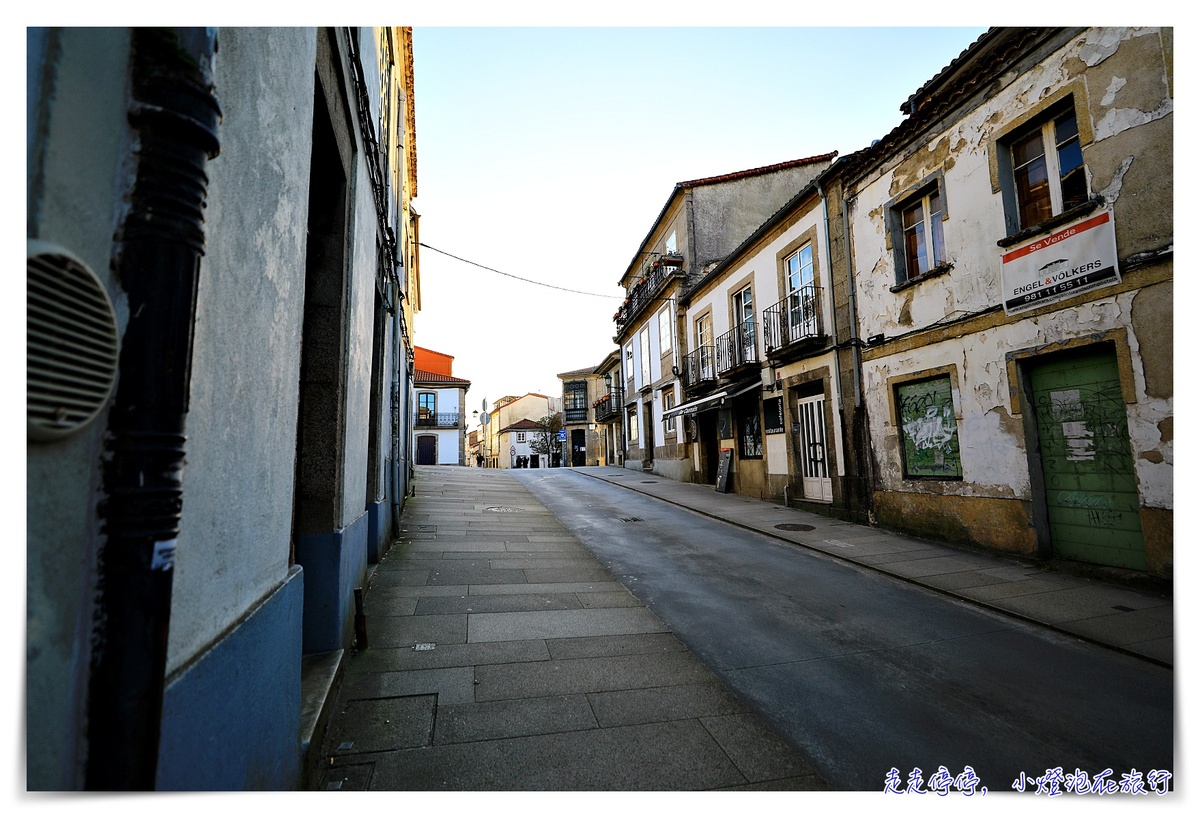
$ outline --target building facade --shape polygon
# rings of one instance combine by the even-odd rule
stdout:
[[[1025,555],[1098,564],[1170,577],[1173,569],[1173,79],[1171,30],[1154,28],[992,29],[904,104],[908,119],[845,169],[860,336],[864,341],[862,373],[874,460],[873,511],[880,525]]]
[[[518,465],[518,455],[526,458],[524,462],[528,465],[532,449],[518,451],[518,444],[528,445],[532,442],[530,438],[538,422],[561,412],[561,399],[535,393],[527,393],[520,396],[509,395],[499,398],[486,414],[486,420],[483,424],[486,440],[485,450],[489,453],[487,465],[492,468],[512,468]],[[553,465],[548,461],[544,463],[539,459],[538,465]],[[517,425],[522,421],[528,421],[530,425]],[[485,417],[481,414],[481,423]]]
[[[386,548],[407,490],[413,312],[419,307],[415,216],[407,205],[416,188],[410,31],[403,29],[28,29],[27,162],[28,303],[27,592],[27,785],[30,790],[284,790],[299,786],[314,722],[302,715],[302,690],[316,675],[328,678],[353,640],[353,591]]]
[[[621,372],[623,465],[686,481],[703,479],[703,470],[697,467],[690,440],[668,414],[684,401],[682,375],[690,365],[706,372],[715,364],[712,327],[700,327],[701,336],[689,342],[680,298],[796,192],[829,165],[831,154],[733,173],[678,183],[619,281],[628,295],[614,317],[617,333],[614,337],[622,357]]]
[[[467,440],[466,394],[470,387],[470,381],[452,376],[453,356],[431,351],[418,346],[415,350],[413,382],[415,408],[413,438],[414,462],[419,465],[467,465],[469,454]]]
[[[597,367],[589,367],[562,373],[557,376],[563,383],[562,402],[563,406],[564,452],[564,465],[573,466],[608,465],[606,441],[603,427],[597,423],[597,404],[610,393],[611,385],[607,386]]]

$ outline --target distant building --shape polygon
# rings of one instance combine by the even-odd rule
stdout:
[[[518,426],[522,420],[535,424],[544,418],[551,417],[560,411],[561,400],[538,393],[527,393],[520,396],[508,395],[497,399],[487,414],[487,422],[484,427],[486,438],[487,465],[492,468],[514,468],[517,464],[517,443],[527,443],[532,426],[526,425]],[[533,452],[529,450],[525,452],[525,457]]]
[[[606,437],[607,425],[597,423],[597,412],[603,402],[610,401],[610,394],[614,386],[610,372],[607,385],[600,367],[590,367],[561,373],[557,376],[563,383],[563,428],[565,432],[564,451],[565,465],[574,466],[608,465],[610,461]]]
[[[686,481],[707,479],[708,469],[688,432],[667,414],[686,401],[683,393],[684,373],[691,373],[691,383],[716,379],[716,329],[727,317],[706,312],[687,327],[680,298],[745,239],[752,231],[827,167],[835,155],[827,154],[677,184],[620,279],[628,295],[614,316],[617,332],[613,340],[620,348],[623,361],[619,382],[622,396],[623,465]]]
[[[453,356],[419,347],[415,347],[413,382],[415,411],[413,421],[413,449],[415,463],[419,465],[468,465],[466,404],[465,399],[471,382],[452,375]]]

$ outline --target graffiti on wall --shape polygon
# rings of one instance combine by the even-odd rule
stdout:
[[[896,390],[898,413],[901,433],[905,477],[932,477],[946,479],[957,479],[962,477],[958,432],[949,377],[945,376],[918,382],[899,385]]]

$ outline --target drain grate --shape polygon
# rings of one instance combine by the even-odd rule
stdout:
[[[485,511],[491,512],[504,513],[521,512],[523,509],[515,507],[500,506],[486,507]]]
[[[660,482],[656,480],[643,480],[642,483],[647,484]]]
[[[644,521],[643,518],[635,517],[623,517],[619,518],[622,522],[639,522]]]
[[[1122,605],[1113,605],[1113,609],[1124,612],[1131,612],[1136,609],[1129,607]]]
[[[784,523],[775,525],[774,528],[786,531],[802,531],[806,532],[815,530],[815,527],[811,525],[795,523]]]

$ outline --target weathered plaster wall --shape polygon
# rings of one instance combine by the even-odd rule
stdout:
[[[1152,571],[1170,563],[1170,519],[1153,511],[1173,507],[1172,262],[1157,258],[1173,244],[1170,31],[1091,29],[1026,73],[1009,75],[1008,82],[974,110],[896,158],[860,185],[851,208],[861,336],[883,335],[888,340],[864,353],[864,385],[876,465],[876,516],[904,528],[913,520],[943,536],[973,540],[1026,553],[1031,487],[1013,369],[1005,360],[1095,340],[1116,342]],[[1020,115],[1069,87],[1083,97],[1089,120],[1079,124],[1091,194],[1101,196],[1114,213],[1123,282],[1012,318],[995,309],[1001,302],[999,240],[1006,235],[1002,198],[993,182],[995,138]],[[936,369],[952,372],[963,476],[961,481],[906,481],[903,476],[890,380]],[[895,291],[896,273],[885,219],[887,203],[938,172],[944,173],[948,220],[943,223],[950,272]],[[1006,525],[1000,543],[991,533]]]
[[[26,492],[26,637],[27,783],[29,790],[64,790],[77,788],[77,746],[85,725],[84,702],[91,612],[90,601],[98,529],[95,498],[100,482],[100,457],[108,416],[106,408],[80,433],[52,443],[30,443],[26,449],[26,485],[39,488]],[[121,287],[109,269],[113,235],[125,186],[132,180],[132,170],[119,166],[128,134],[125,115],[129,33],[126,29],[68,28],[51,31],[29,30],[30,83],[40,76],[45,96],[29,95],[28,154],[30,181],[27,195],[30,236],[65,247],[87,264],[103,283],[116,308],[119,331],[123,333],[128,314]],[[44,110],[33,106],[41,100]]]
[[[206,220],[207,247],[200,271],[181,529],[176,557],[168,673],[185,663],[288,575],[302,315],[316,33],[300,28],[222,29],[214,79],[225,116],[220,126],[221,154],[209,164],[210,187]]]

